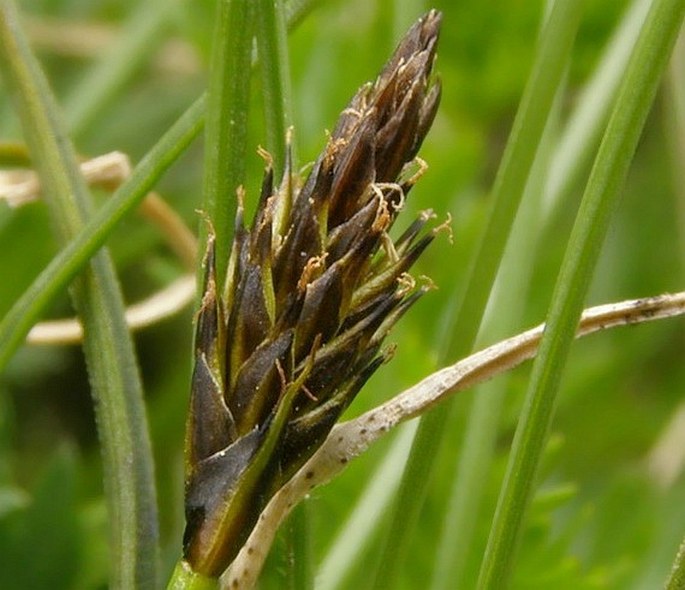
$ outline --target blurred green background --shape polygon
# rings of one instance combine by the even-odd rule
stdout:
[[[433,371],[446,311],[459,289],[489,204],[489,192],[532,61],[544,2],[514,0],[492,2],[328,0],[321,4],[296,27],[289,39],[298,165],[313,161],[341,109],[358,86],[373,78],[406,28],[427,8],[436,7],[445,13],[436,69],[443,82],[442,107],[421,153],[431,168],[411,194],[405,224],[417,210],[432,208],[441,219],[451,212],[455,240],[437,239],[414,272],[429,275],[439,287],[414,307],[390,339],[399,345],[395,359],[379,371],[350,409],[350,416],[379,403]],[[685,323],[675,320],[605,332],[576,344],[567,370],[543,475],[542,490],[531,511],[514,580],[515,588],[655,588],[661,585],[685,530],[685,480],[679,463],[668,480],[651,455],[683,405],[685,389]],[[107,537],[100,462],[87,376],[79,347],[25,347],[18,353],[0,381],[0,588],[104,588],[107,584]],[[24,0],[21,4],[29,37],[76,131],[77,150],[91,156],[118,149],[137,161],[204,88],[213,20],[212,0],[141,3],[121,0]],[[685,279],[685,201],[669,92],[659,94],[639,148],[589,296],[588,305],[681,290]],[[156,463],[165,570],[169,571],[179,554],[182,529],[182,447],[190,368],[192,310],[137,333],[135,339],[145,388]],[[45,208],[39,202],[14,211],[0,204],[0,314],[6,311],[55,252]],[[440,451],[438,471],[403,571],[401,588],[424,588],[431,577],[467,409],[476,390],[460,396],[453,425]],[[125,221],[109,243],[129,302],[168,285],[183,269],[156,229],[137,216]],[[309,500],[315,563],[322,561],[390,445],[383,440],[328,486],[315,490]],[[511,322],[521,330],[543,319],[593,153],[589,150],[587,166],[541,230],[525,312]],[[588,0],[560,108],[562,121],[569,114],[628,3]],[[507,382],[495,462],[489,475],[463,584],[466,589],[474,585],[529,369],[522,366]],[[158,20],[165,9],[170,15],[137,54],[140,64],[135,74],[83,119],[83,99],[98,83],[91,75],[105,51],[117,43],[132,44],[138,26]],[[202,148],[198,141],[159,183],[159,193],[196,229],[202,179]],[[265,142],[258,75],[254,77],[248,201],[253,203],[263,167],[255,148]],[[379,530],[366,543],[340,588],[365,588],[378,559]],[[0,140],[21,140],[18,123],[0,81]],[[278,547],[264,574],[264,588],[279,588],[283,564]],[[72,313],[66,293],[51,311],[56,318]]]

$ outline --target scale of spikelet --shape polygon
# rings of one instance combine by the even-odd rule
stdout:
[[[407,194],[419,176],[414,159],[437,111],[441,86],[430,79],[441,15],[431,10],[411,28],[376,81],[361,88],[343,112],[325,148],[299,191],[287,161],[282,181],[276,188],[268,157],[259,205],[250,229],[244,227],[242,198],[239,205],[224,294],[217,293],[214,259],[214,235],[209,236],[205,267],[204,293],[197,321],[196,350],[186,442],[186,529],[184,537],[184,557],[195,572],[217,577],[233,560],[269,499],[313,454],[371,374],[391,355],[380,347],[390,328],[427,288],[416,288],[406,273],[437,232],[421,232],[430,214],[423,214],[393,243],[387,235]]]

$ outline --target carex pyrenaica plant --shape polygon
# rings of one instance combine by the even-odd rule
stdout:
[[[210,233],[205,261],[204,291],[197,319],[194,366],[186,443],[186,529],[184,539],[184,557],[195,572],[217,577],[233,560],[269,499],[314,453],[368,378],[391,356],[391,348],[381,349],[383,340],[399,317],[426,291],[429,285],[418,286],[407,272],[438,231],[424,229],[431,212],[424,212],[393,242],[388,233],[424,166],[416,156],[434,118],[440,98],[440,84],[431,77],[441,14],[431,10],[411,28],[375,82],[361,87],[342,114],[324,149],[304,182],[294,173],[288,160],[282,178],[277,183],[268,157],[259,203],[250,228],[244,226],[242,198],[239,205],[224,292],[218,293],[215,272],[214,236]]]

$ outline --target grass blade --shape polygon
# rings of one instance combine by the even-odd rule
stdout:
[[[502,379],[484,385],[477,390],[467,417],[463,439],[464,443],[460,451],[450,494],[449,505],[443,524],[439,548],[436,557],[432,590],[446,590],[454,586],[461,587],[466,585],[464,579],[466,564],[475,544],[476,524],[482,500],[486,495],[487,474],[491,471],[500,424],[500,417],[509,381]],[[556,97],[553,113],[543,135],[511,236],[498,275],[491,308],[497,312],[489,315],[479,333],[476,348],[480,348],[520,328],[519,322],[524,313],[531,286],[530,282],[541,231],[543,188],[547,177],[554,136],[557,129],[563,93],[561,88]]]
[[[631,52],[651,4],[651,0],[634,0],[625,13],[612,38],[608,44],[592,77],[584,87],[573,112],[555,148],[545,189],[546,197],[546,212],[554,208],[556,203],[564,197],[577,184],[582,173],[590,167],[591,159],[599,144]]]
[[[541,171],[537,160],[531,175],[545,184],[533,189],[534,194],[544,195],[544,206],[538,211],[541,203],[526,205],[529,198],[525,196],[497,279],[507,290],[495,289],[495,293],[507,294],[491,306],[496,312],[499,334],[478,338],[483,343],[494,340],[497,336],[514,331],[518,326],[511,322],[522,315],[523,307],[515,302],[525,302],[527,298],[522,292],[528,288],[520,282],[528,280],[526,269],[533,269],[535,262],[528,253],[535,252],[535,236],[543,234],[554,213],[569,193],[600,140],[628,60],[649,7],[645,0],[634,0],[617,27],[579,101],[555,144],[547,131],[540,153],[546,162]],[[499,382],[484,385],[474,399],[467,422],[458,470],[455,476],[451,498],[436,563],[433,590],[460,585],[469,554],[476,543],[473,537],[478,505],[484,493],[484,476],[491,468],[490,458],[497,431],[502,397],[506,384]],[[538,232],[531,232],[531,228],[538,228]],[[508,278],[501,276],[506,271]]]
[[[101,252],[92,261],[89,267],[71,287],[71,295],[85,328],[84,348],[98,420],[110,520],[111,582],[114,587],[155,588],[157,583],[158,526],[152,456],[140,381],[132,345],[124,320],[123,303],[113,266],[106,252]],[[51,189],[44,194],[59,238],[64,244],[77,233],[91,213],[90,195],[78,168],[76,157],[46,81],[19,28],[17,12],[13,2],[7,1],[0,4],[0,49],[5,80],[15,96],[27,143],[43,185]]]
[[[540,352],[534,364],[523,413],[515,436],[512,451],[479,578],[478,588],[503,588],[507,584],[524,515],[531,496],[538,466],[552,418],[555,399],[564,366],[581,312],[584,297],[615,205],[644,123],[679,29],[685,9],[685,0],[657,0],[650,11],[632,56],[590,177],[557,281]]]

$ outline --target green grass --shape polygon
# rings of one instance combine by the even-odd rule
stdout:
[[[373,78],[406,26],[431,6],[444,12],[437,66],[444,88],[441,110],[421,153],[431,166],[408,200],[410,212],[431,207],[441,218],[451,212],[455,243],[437,239],[414,274],[428,274],[439,286],[411,310],[390,339],[399,345],[395,358],[372,379],[347,413],[355,416],[422,378],[444,363],[543,320],[566,325],[548,333],[548,357],[465,394],[428,416],[433,443],[414,448],[409,479],[386,496],[369,496],[378,470],[399,482],[408,456],[408,435],[386,437],[326,487],[317,488],[275,544],[260,582],[262,588],[373,588],[448,588],[517,588],[663,588],[685,533],[685,479],[681,462],[669,473],[653,459],[683,404],[685,325],[682,319],[609,331],[569,346],[569,331],[581,306],[682,290],[685,277],[684,123],[680,85],[662,83],[650,108],[684,1],[657,2],[668,16],[655,21],[641,58],[619,77],[640,26],[623,19],[631,3],[644,13],[644,3],[585,1],[575,38],[573,16],[548,21],[553,33],[545,44],[540,3],[424,3],[408,0],[284,2],[285,14],[260,12],[254,25],[269,62],[247,75],[251,46],[233,63],[235,37],[215,35],[214,3],[173,2],[166,10],[141,9],[136,2],[29,0],[20,6],[36,58],[44,69],[79,154],[91,156],[117,149],[130,155],[136,167],[133,176],[110,197],[94,190],[95,214],[70,229],[68,245],[51,237],[52,215],[41,202],[14,211],[0,204],[0,278],[0,343],[0,588],[102,588],[127,568],[154,567],[153,547],[128,560],[110,543],[116,494],[106,496],[102,481],[122,473],[110,464],[100,405],[96,429],[89,379],[79,348],[19,346],[36,317],[71,315],[67,286],[95,250],[106,241],[126,301],[134,301],[172,281],[183,270],[156,229],[129,212],[152,186],[199,232],[201,208],[228,234],[232,223],[232,186],[245,182],[248,212],[257,198],[262,166],[256,146],[268,146],[281,164],[282,130],[294,124],[298,166],[314,159],[338,113],[358,86]],[[191,358],[191,309],[135,335],[134,341],[155,465],[161,563],[158,586],[165,583],[180,555],[182,529],[182,452]],[[33,114],[23,118],[37,127],[24,136],[8,92],[14,85],[4,74],[0,86],[0,141],[27,141],[38,169],[67,172],[70,155],[43,164],[36,153],[51,149]],[[40,31],[97,23],[120,35],[100,48],[75,57]],[[535,435],[515,434],[523,408],[536,407],[529,390],[547,391],[545,418],[525,417],[521,424],[536,424]],[[100,380],[88,354],[91,383],[130,379],[110,371],[133,369],[129,362],[110,358]],[[204,135],[210,150],[204,160],[199,140],[205,102],[192,103],[208,89],[212,124]],[[381,513],[377,523],[349,528],[357,507]],[[245,119],[237,144],[224,127],[232,112]],[[180,53],[161,63],[171,40],[191,55],[189,68]],[[224,64],[229,81],[237,70],[251,87],[226,84],[216,64]],[[566,248],[581,255],[582,275],[572,274]],[[588,195],[602,196],[600,216],[588,215]],[[623,121],[624,137],[610,132],[597,152],[612,112],[611,130]],[[591,234],[589,250],[575,241],[583,224]],[[596,188],[603,172],[611,179],[609,196]],[[681,587],[683,558],[668,588]],[[486,322],[478,328],[488,296],[491,300]],[[519,489],[522,464],[531,474]],[[284,54],[285,19],[292,25]],[[118,315],[98,311],[95,322]],[[621,79],[638,81],[619,91]],[[121,522],[135,523],[129,509]],[[258,2],[262,10],[282,3]]]

